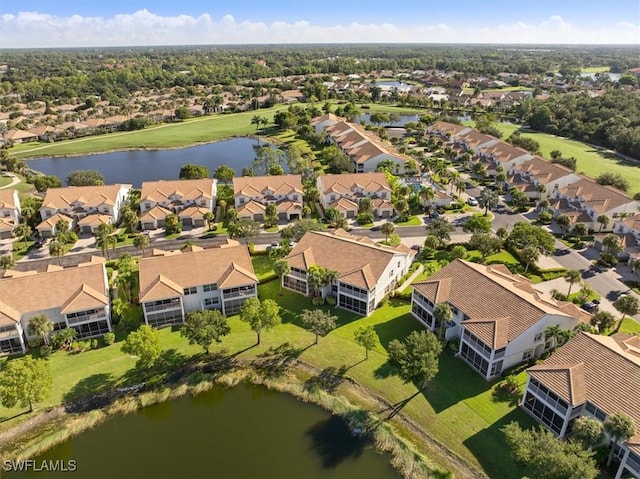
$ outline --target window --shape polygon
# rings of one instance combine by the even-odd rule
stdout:
[[[298,201],[298,195],[293,195],[292,198],[293,201]]]
[[[330,201],[335,201],[335,195],[331,195],[330,197]]]
[[[239,203],[242,204],[244,204],[245,200],[245,198],[244,197],[240,197],[239,199]]]
[[[391,270],[389,276],[389,277],[393,277],[394,273],[394,270]]]
[[[528,350],[523,353],[523,360],[530,360],[533,355],[533,350]]]
[[[204,301],[204,305],[206,309],[219,308],[220,306],[220,301],[218,297],[214,297],[212,298],[205,298]]]
[[[183,294],[186,295],[196,294],[197,292],[197,287],[188,287],[190,288],[186,288],[183,290]]]
[[[397,267],[400,268],[401,264],[400,260],[399,262],[398,260]]]
[[[207,284],[203,286],[203,291],[205,292],[216,291],[217,289],[217,284],[215,283],[210,283],[212,284]]]
[[[538,333],[534,338],[534,342],[537,342],[541,340],[542,338],[543,333]]]

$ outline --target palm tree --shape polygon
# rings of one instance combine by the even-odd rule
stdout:
[[[110,246],[114,248],[117,242],[116,238],[112,235],[114,228],[112,224],[108,223],[103,223],[98,226],[94,234],[96,238],[96,247],[101,249],[102,253],[110,260],[109,251]]]
[[[133,239],[133,243],[135,247],[141,250],[142,255],[144,255],[144,252],[145,248],[149,246],[150,242],[149,237],[145,234],[137,234]]]
[[[29,324],[28,329],[30,334],[40,336],[43,340],[46,345],[50,344],[49,343],[49,335],[54,329],[54,325],[45,314],[41,314],[34,316],[29,320]]]
[[[386,241],[387,243],[389,239],[389,236],[395,232],[395,228],[394,224],[390,222],[385,222],[381,227],[381,231],[384,235],[385,233]]]
[[[596,218],[596,222],[599,223],[600,227],[599,231],[601,231],[608,226],[610,222],[610,218],[607,215],[604,214],[600,215]]]
[[[431,187],[426,187],[422,186],[419,192],[419,196],[423,202],[423,206],[425,204],[424,203],[432,201],[435,197],[435,192],[433,188]]]
[[[4,255],[0,257],[0,269],[5,270],[13,268],[15,265],[15,260],[12,255]]]
[[[453,317],[453,314],[450,307],[448,303],[444,302],[436,304],[433,310],[433,315],[436,322],[439,323],[439,328],[438,333],[440,340],[444,339],[444,332],[446,323],[451,321]]]
[[[30,226],[24,223],[21,223],[16,226],[14,230],[14,234],[18,237],[23,239],[26,249],[28,246],[28,240],[32,233],[32,230]]]
[[[215,219],[215,215],[210,211],[208,211],[204,213],[203,217],[207,223],[209,231],[210,229],[211,231],[212,225]]]
[[[540,200],[542,199],[542,195],[547,192],[546,186],[543,184],[540,183],[536,185],[536,190],[539,194],[539,198]]]
[[[65,254],[65,248],[62,242],[61,243],[58,239],[54,238],[51,242],[49,246],[49,252],[51,256],[53,256],[57,257],[59,265],[61,266],[61,256]]]
[[[279,295],[282,291],[282,278],[290,273],[291,268],[288,262],[284,259],[280,259],[274,263],[273,268],[276,274],[280,279],[280,286]]]
[[[616,443],[627,440],[635,434],[635,425],[633,419],[624,412],[617,412],[607,417],[604,423],[603,428],[606,434],[610,437],[614,444],[611,447],[607,462],[607,467],[610,467],[614,455]]]
[[[261,124],[262,124],[262,119],[260,115],[253,115],[252,119],[251,120],[251,124],[255,124],[256,126],[256,130],[258,130],[259,129]]]
[[[556,222],[561,229],[564,238],[567,229],[571,223],[571,219],[568,215],[564,214],[560,214],[556,219]]]
[[[619,330],[627,314],[628,315],[632,316],[637,315],[640,309],[640,305],[639,302],[635,296],[628,295],[624,295],[616,299],[613,303],[614,308],[622,314],[621,318],[616,329]]]
[[[560,345],[563,338],[563,332],[561,328],[557,325],[551,325],[544,329],[544,337],[545,341],[550,340],[553,342],[554,346]]]
[[[578,270],[567,270],[564,276],[564,279],[569,283],[569,287],[567,295],[567,299],[570,296],[572,287],[574,284],[578,284],[582,281],[581,272]]]
[[[495,190],[491,190],[487,188],[484,188],[479,195],[478,200],[479,205],[485,209],[484,216],[487,216],[489,210],[493,210],[497,207],[499,200],[498,194]]]

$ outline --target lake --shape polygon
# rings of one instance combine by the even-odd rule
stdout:
[[[95,428],[87,431],[51,449],[35,460],[37,465],[49,460],[75,461],[77,472],[53,472],[5,473],[5,478],[32,478],[47,479],[77,477],[97,479],[190,478],[259,479],[399,479],[399,474],[391,467],[388,456],[378,454],[369,441],[352,436],[343,420],[314,405],[299,401],[288,395],[268,390],[263,387],[242,384],[228,389],[218,387],[195,396],[187,396],[168,402],[149,406],[133,414],[111,418]]]
[[[48,175],[55,175],[64,182],[69,172],[76,170],[96,170],[102,173],[105,184],[130,183],[139,188],[143,181],[149,181],[177,179],[182,165],[190,163],[208,166],[211,176],[218,166],[226,164],[232,167],[239,176],[243,167],[250,166],[256,155],[256,148],[266,143],[250,138],[234,138],[223,141],[179,149],[161,150],[134,150],[73,157],[45,158],[27,161],[28,167]]]

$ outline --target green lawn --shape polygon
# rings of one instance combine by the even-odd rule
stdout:
[[[303,349],[300,359],[319,368],[346,366],[351,379],[394,404],[411,398],[402,411],[444,446],[471,463],[482,467],[492,477],[519,478],[523,474],[505,453],[506,446],[499,428],[512,419],[528,426],[533,422],[517,408],[514,398],[502,398],[495,393],[495,382],[486,382],[449,351],[442,354],[440,372],[424,392],[415,396],[416,388],[410,384],[404,384],[393,372],[387,361],[386,348],[391,340],[404,337],[420,325],[409,315],[410,306],[407,301],[392,300],[365,319],[332,307],[331,312],[338,317],[336,329],[313,346],[313,335],[301,328],[298,312],[313,307],[309,299],[286,290],[279,296],[279,282],[272,281],[259,286],[259,296],[276,298],[282,309],[283,323],[274,330],[263,333],[263,345],[255,346],[255,334],[237,316],[229,319],[232,330],[219,347],[232,353],[239,352],[238,358],[251,359],[271,348],[286,343]],[[119,343],[75,355],[58,351],[47,358],[54,372],[53,394],[40,407],[50,406],[93,393],[110,390],[117,386],[139,382],[141,377],[133,370],[135,360],[121,352]],[[169,356],[181,360],[200,353],[200,349],[187,343],[176,330],[165,328],[159,332],[164,350],[174,351]],[[364,350],[353,341],[354,332],[361,326],[373,326],[380,338],[381,344],[371,351],[369,361],[364,361]],[[18,409],[3,409],[1,430],[13,425],[29,416],[14,417],[24,411]],[[257,273],[266,274],[268,267],[264,256],[253,257]],[[0,365],[9,359],[1,358]]]
[[[232,114],[216,115],[190,119],[180,122],[162,124],[138,131],[130,132],[119,132],[51,143],[30,143],[17,145],[11,148],[11,154],[16,157],[27,158],[55,155],[63,156],[68,155],[78,155],[116,150],[135,149],[158,149],[176,147],[182,147],[198,143],[210,142],[234,136],[240,136],[256,133],[255,126],[250,123],[252,116],[258,114],[267,118],[271,121],[275,112],[284,108],[280,106],[267,109]]]
[[[403,226],[418,226],[422,225],[421,219],[416,216],[410,216],[407,221],[403,222],[395,222],[395,225],[400,227]]]
[[[264,281],[266,279],[275,277],[275,274],[273,270],[273,262],[268,255],[257,255],[251,257],[251,259],[255,273],[260,281]]]
[[[608,66],[596,66],[592,67],[583,68],[580,73],[595,73],[610,72],[610,67]]]
[[[8,176],[2,175],[0,177],[0,188],[4,187],[8,185],[12,182],[13,178]]]
[[[633,335],[636,334],[640,334],[640,324],[632,318],[626,317],[623,321],[619,331],[621,332]]]
[[[16,238],[13,243],[12,248],[13,256],[15,261],[19,261],[20,259],[24,258],[33,247],[36,241],[29,240],[25,243],[21,238]]]

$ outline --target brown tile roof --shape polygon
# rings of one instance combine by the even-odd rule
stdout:
[[[36,226],[36,230],[45,229],[49,229],[54,228],[58,221],[62,220],[67,221],[70,225],[74,220],[70,217],[61,213],[57,213],[52,216],[44,220]]]
[[[17,207],[15,200],[15,195],[16,189],[0,189],[0,209],[16,209]]]
[[[10,320],[17,322],[22,314],[57,308],[63,308],[63,312],[70,312],[105,306],[108,302],[107,290],[108,286],[106,279],[103,259],[95,258],[92,263],[85,263],[71,268],[57,268],[53,271],[28,274],[17,274],[13,276],[6,276],[0,279],[0,289],[2,293],[2,298],[0,302],[0,324],[4,324]]]
[[[22,130],[16,129],[11,129],[6,132],[4,136],[4,140],[14,140],[32,139],[37,137],[37,135]]]
[[[237,177],[233,178],[234,197],[243,194],[249,196],[259,196],[269,194],[284,195],[288,195],[292,193],[299,193],[302,195],[303,191],[301,175],[296,175],[291,174],[287,175],[264,176],[252,177]]]
[[[480,339],[486,344],[490,346],[494,349],[498,349],[506,345],[509,340],[509,317],[484,320],[482,319],[471,319],[464,322],[464,326],[473,334]]]
[[[0,231],[12,231],[16,225],[15,219],[0,217]]]
[[[340,198],[335,201],[328,206],[342,212],[351,211],[357,211],[359,207],[358,204],[346,198]]]
[[[207,212],[212,212],[209,209],[192,205],[179,212],[178,215],[181,218],[189,218],[202,219]]]
[[[43,201],[42,206],[57,209],[63,209],[70,208],[73,203],[81,203],[83,208],[98,207],[102,205],[114,205],[122,188],[131,188],[132,185],[126,184],[116,184],[114,185],[88,186],[75,186],[56,188],[49,188]]]
[[[534,156],[534,157],[516,166],[515,169],[527,174],[531,177],[535,178],[538,182],[546,185],[563,177],[573,174],[573,171],[561,165],[552,163],[538,156]]]
[[[531,376],[542,382],[562,398],[575,405],[580,404],[586,400],[608,414],[623,411],[634,419],[636,425],[640,424],[640,404],[638,390],[640,382],[640,349],[637,338],[620,333],[610,337],[581,332],[557,350],[541,364],[532,367],[527,370]],[[636,428],[636,435],[630,441],[634,444],[640,444],[640,429]]]
[[[141,259],[139,263],[140,279],[140,301],[150,301],[175,297],[177,293],[182,294],[184,288],[213,283],[217,283],[219,287],[231,287],[257,283],[258,279],[255,275],[247,247],[231,240],[229,244],[218,247],[188,252],[170,251],[161,256],[154,256]]]
[[[471,130],[470,132],[460,135],[456,138],[463,140],[469,148],[475,150],[482,145],[494,141],[498,141],[495,137],[481,133],[476,130]]]
[[[435,303],[447,301],[452,304],[473,320],[483,323],[499,320],[499,324],[491,326],[472,326],[477,330],[486,332],[480,338],[488,344],[493,344],[501,348],[531,327],[546,315],[550,314],[574,317],[580,320],[588,320],[588,315],[575,316],[561,310],[565,303],[558,302],[537,291],[529,280],[519,275],[512,275],[504,265],[482,265],[458,259],[443,268],[424,282],[414,284],[414,289]],[[499,327],[497,332],[490,328]]]
[[[376,193],[383,191],[391,191],[385,174],[380,172],[373,173],[330,174],[326,175],[322,175],[318,177],[319,188],[323,194],[334,192],[342,194],[355,191],[357,187],[365,192]]]
[[[584,198],[583,204],[594,209],[597,213],[602,213],[634,201],[622,192],[611,186],[604,186],[597,183],[593,180],[584,177],[580,180],[570,184],[560,189],[560,192],[567,196]]]
[[[630,230],[634,230],[635,231],[640,232],[640,214],[637,214],[632,217],[626,218],[622,221]]]
[[[112,220],[111,216],[98,213],[94,213],[85,216],[78,221],[78,226],[97,226],[101,224],[111,224]]]
[[[311,125],[314,126],[328,120],[334,121],[336,122],[343,121],[343,118],[340,117],[331,113],[326,114],[319,117],[313,118],[310,122]]]
[[[398,255],[410,256],[411,254],[402,249],[389,247],[378,244],[369,239],[352,235],[342,230],[338,229],[331,233],[323,232],[307,232],[294,247],[286,259],[290,266],[305,270],[315,264],[338,272],[338,277],[348,283],[370,291],[380,279],[383,272],[390,262]]]
[[[469,128],[468,126],[460,125],[446,122],[442,121],[438,121],[427,127],[427,131],[437,131],[443,134],[448,134],[454,136]]]
[[[266,210],[266,206],[256,201],[253,200],[245,204],[240,205],[237,210],[239,216],[243,216],[246,213],[252,216],[254,214],[263,214]]]
[[[173,213],[169,210],[160,206],[155,206],[144,213],[140,218],[142,222],[150,220],[162,219],[166,218],[167,214],[168,215]]]
[[[483,154],[491,155],[498,161],[504,163],[523,156],[531,155],[528,151],[514,146],[508,143],[499,140],[496,144],[482,149]]]
[[[174,180],[168,181],[142,182],[141,201],[161,202],[168,200],[170,196],[176,195],[187,200],[196,200],[200,198],[212,199],[216,179],[206,178],[204,179]]]

